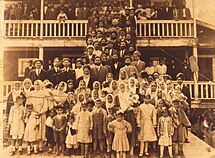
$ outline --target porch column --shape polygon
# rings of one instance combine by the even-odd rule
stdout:
[[[212,69],[213,75],[212,73],[213,77],[213,81],[215,81],[215,57],[213,57],[212,60]],[[213,90],[213,98],[215,95],[215,86],[212,86]]]
[[[43,47],[39,47],[39,59],[43,60],[44,56],[44,48]]]
[[[133,7],[133,0],[130,0],[130,7]]]
[[[44,12],[44,0],[41,0],[41,8],[40,6],[41,10],[40,21],[40,39],[44,38],[43,37],[43,26]]]
[[[44,0],[41,0],[41,12],[40,19],[43,20],[44,18]]]
[[[197,71],[193,73],[194,77],[193,75],[194,81],[194,100],[197,105],[199,103],[199,99],[198,92],[199,94],[198,87],[198,72]],[[197,46],[193,46],[193,55],[196,59],[198,63],[198,53]]]
[[[1,29],[0,34],[0,107],[1,105],[0,112],[0,119],[1,117],[0,125],[0,129],[2,130],[3,128],[3,118],[4,120],[3,114],[3,110],[4,110],[6,106],[6,102],[3,102],[3,92],[4,94],[3,90],[4,86],[3,88],[3,66],[4,50],[4,33],[2,32],[6,31],[4,29],[4,23],[3,25],[4,19],[4,12],[5,6],[4,1],[0,1],[0,31]],[[1,131],[0,134],[0,151],[3,151],[3,132]],[[3,154],[3,152],[0,152],[0,157],[4,157]]]

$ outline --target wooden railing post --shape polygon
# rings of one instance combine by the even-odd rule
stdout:
[[[199,93],[198,78],[198,73],[196,70],[193,74],[194,80],[194,101],[195,101],[193,105],[193,106],[198,107],[200,103],[199,100]],[[193,45],[193,55],[196,59],[198,62],[198,52],[196,44],[194,47]]]

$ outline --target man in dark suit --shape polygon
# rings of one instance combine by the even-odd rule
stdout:
[[[172,20],[173,18],[173,10],[170,6],[169,8],[169,3],[167,0],[165,3],[164,12],[163,19],[166,20]]]
[[[51,83],[52,81],[52,83],[55,87],[60,81],[59,74],[60,76],[61,71],[60,67],[59,69],[60,61],[58,57],[54,59],[53,64],[53,68],[49,69],[47,73],[48,74],[47,78],[48,78]]]
[[[111,68],[111,71],[113,75],[114,80],[118,80],[119,78],[119,73],[120,69],[125,65],[117,59],[119,58],[117,52],[115,52],[112,57],[112,59],[110,63],[109,64]]]
[[[74,70],[70,68],[71,62],[69,58],[64,58],[63,61],[63,65],[64,67],[60,70],[62,71],[60,75],[60,81],[62,81],[66,82],[70,79],[72,79],[74,83],[72,84],[75,85],[76,85],[76,75],[75,70]]]
[[[108,73],[108,69],[104,66],[101,64],[101,60],[99,56],[96,56],[94,60],[95,68],[94,66],[91,70],[91,75],[97,80],[101,83],[105,81],[106,80],[106,76]]]
[[[46,71],[42,69],[43,63],[43,61],[39,59],[38,59],[36,60],[35,60],[33,64],[34,64],[35,68],[36,69],[31,70],[29,74],[29,78],[31,79],[32,83],[34,83],[34,81],[38,80],[45,81],[43,80],[47,79],[47,73]]]
[[[191,13],[189,8],[186,8],[186,1],[183,1],[182,7],[183,8],[179,9],[179,20],[190,20],[191,18]]]
[[[184,76],[184,74],[182,73],[178,73],[176,76],[177,83],[181,88],[182,93],[187,97],[187,102],[189,105],[189,106],[185,111],[186,115],[188,116],[190,112],[191,106],[191,99],[189,87],[183,84]],[[188,131],[186,127],[185,136],[185,142],[188,143],[190,142],[188,136]]]
[[[101,61],[102,65],[106,67],[109,73],[110,71],[111,73],[111,67],[107,64],[108,62],[107,55],[104,53],[102,53],[101,56]]]
[[[138,71],[139,75],[140,78],[141,76],[141,71],[145,70],[145,64],[146,66],[145,62],[140,60],[141,54],[139,51],[135,51],[133,54],[133,57],[134,61],[130,64],[136,67]]]
[[[121,40],[119,47],[120,48],[119,50],[119,54],[118,58],[119,56],[119,60],[121,63],[124,59],[124,56],[127,55],[126,52],[126,42],[122,41]]]
[[[119,73],[122,74],[120,73],[124,71],[126,74],[128,79],[129,78],[134,74],[138,77],[139,75],[137,70],[135,66],[131,65],[131,61],[132,61],[130,56],[128,55],[129,56],[125,56],[124,61],[125,66],[121,68]]]
[[[89,65],[84,65],[83,68],[83,76],[79,77],[77,80],[77,88],[78,86],[80,81],[83,80],[85,81],[86,85],[86,87],[91,89],[92,91],[93,87],[94,80],[95,82],[96,80],[90,73],[91,69]]]
[[[29,78],[29,75],[30,71],[34,69],[33,62],[33,60],[29,60],[29,62],[28,60],[29,66],[25,68],[24,76],[25,78]]]

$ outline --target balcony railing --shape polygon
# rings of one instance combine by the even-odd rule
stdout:
[[[215,98],[215,82],[211,82],[202,81],[198,82],[198,97],[199,95],[198,99],[203,100],[214,100]],[[16,81],[5,81],[3,85],[3,96],[4,100],[6,100],[9,93],[13,90],[14,86],[14,82]],[[191,99],[195,99],[194,94],[194,81],[184,81],[184,84],[188,86],[190,90],[191,98]],[[176,84],[175,80],[173,83],[174,84]]]
[[[5,37],[17,37],[21,38],[26,37],[38,38],[55,37],[85,37],[87,33],[87,28],[88,22],[85,20],[68,20],[64,22],[62,20],[61,22],[57,20],[42,20],[44,21],[36,20],[8,20],[4,21],[4,33]]]
[[[172,20],[147,20],[143,21],[137,21],[137,36],[140,37],[194,37],[194,21],[192,20],[178,20],[180,21]]]
[[[88,20],[67,20],[64,22],[56,20],[4,20],[4,37],[16,37],[21,38],[26,37],[34,38],[41,37],[39,38],[52,37],[85,37],[87,34],[87,30]],[[193,38],[195,35],[195,26],[193,20],[181,20],[177,21],[173,20],[137,20],[137,37],[143,37],[147,38],[154,37],[168,37]]]

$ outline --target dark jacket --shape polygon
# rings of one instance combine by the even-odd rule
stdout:
[[[86,85],[88,89],[89,87],[92,91],[93,87],[93,83],[97,80],[91,76],[90,77],[88,84],[89,85]],[[80,81],[83,80],[83,76],[82,76],[78,78],[77,81],[77,86],[78,86]]]
[[[47,77],[49,81],[53,83],[54,87],[55,86],[60,82],[60,75],[62,71],[60,69],[56,72],[54,68],[52,68],[48,70],[47,73]]]
[[[34,81],[38,80],[45,81],[43,80],[47,79],[47,72],[45,70],[41,69],[41,71],[39,75],[36,74],[36,69],[32,69],[34,70],[31,70],[29,74],[29,78],[31,79],[32,83],[34,83]]]

